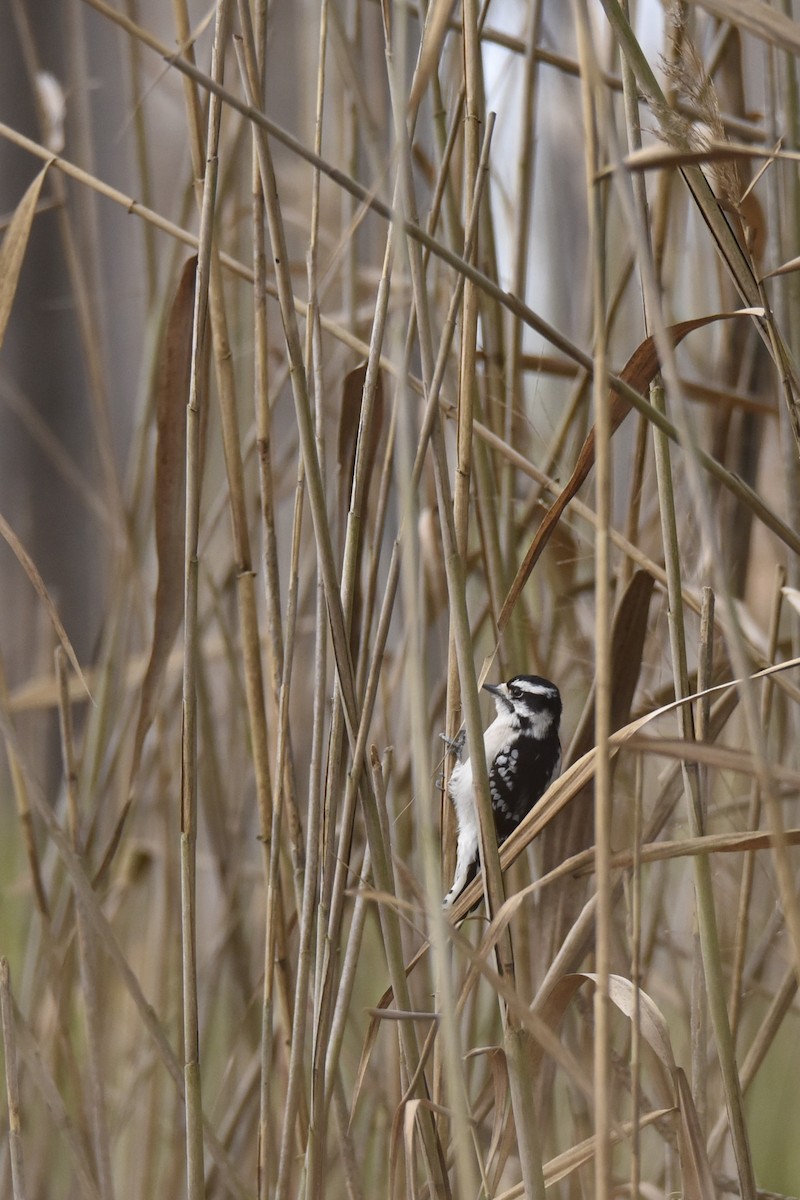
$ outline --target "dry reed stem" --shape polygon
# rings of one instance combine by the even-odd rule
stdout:
[[[0,961],[0,1015],[2,1019],[2,1029],[5,1063],[6,1092],[8,1105],[9,1141],[13,1195],[14,1200],[25,1200],[27,1194],[25,1186],[23,1147],[21,1133],[20,1095],[17,1061],[17,1049],[9,964],[4,956]]]

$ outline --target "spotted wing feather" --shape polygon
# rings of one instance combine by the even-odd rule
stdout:
[[[560,770],[561,754],[560,744],[555,737],[540,741],[531,737],[520,737],[509,750],[500,752],[496,757],[489,773],[490,793],[499,845],[507,838],[539,800],[550,783]],[[526,780],[532,781],[526,786]]]

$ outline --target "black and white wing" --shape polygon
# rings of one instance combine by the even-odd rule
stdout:
[[[490,793],[499,845],[507,838],[539,800],[561,769],[561,747],[557,737],[540,740],[530,736],[518,738],[512,745],[498,753],[489,771]]]

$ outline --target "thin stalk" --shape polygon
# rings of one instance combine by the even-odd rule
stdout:
[[[742,980],[747,943],[750,903],[752,891],[755,865],[752,856],[746,856],[743,865],[740,885],[736,927],[734,957],[732,966],[729,1004],[731,1029],[735,1041],[737,1036],[742,1000]],[[777,651],[783,597],[782,590],[786,580],[786,571],[780,564],[776,570],[776,579],[770,616],[767,655],[769,661],[774,661]],[[759,827],[761,812],[761,790],[757,779],[753,784],[749,805],[746,828],[754,831]],[[774,685],[768,677],[763,684],[761,696],[760,714],[764,731],[768,730]]]
[[[351,744],[355,747],[358,729],[357,708],[352,661],[336,570],[320,465],[316,448],[300,342],[294,310],[289,262],[272,158],[266,137],[259,131],[258,143],[259,163],[275,264],[287,347],[290,358],[292,387],[315,535],[324,585],[344,718]],[[431,1170],[436,1170],[436,1157],[433,1148],[433,1126],[428,1116],[423,1119],[423,1133],[429,1131],[426,1141],[428,1162]],[[354,755],[351,776],[358,782],[363,766],[363,752]],[[249,95],[253,95],[249,63],[243,79]],[[368,789],[364,788],[363,800],[369,800]],[[245,56],[249,52],[245,41]]]
[[[81,901],[76,897],[75,914],[86,1039],[89,1082],[88,1093],[92,1149],[99,1193],[104,1200],[113,1200],[114,1193],[103,1069],[104,1060],[101,1042],[101,1015],[103,1007],[98,994],[96,949]],[[59,690],[59,720],[64,787],[66,791],[69,830],[74,853],[81,855],[78,797],[78,767],[74,741],[72,711],[68,690],[68,665],[63,647],[58,646],[55,653],[55,667]]]
[[[605,217],[598,174],[600,151],[597,128],[598,112],[602,112],[596,97],[600,84],[592,46],[588,12],[583,0],[575,2],[579,56],[582,66],[582,98],[590,244],[592,256],[593,343],[594,347],[593,402],[596,444],[596,502],[598,522],[595,543],[595,738],[597,753],[594,800],[596,898],[594,1024],[594,1128],[595,1134],[594,1187],[597,1200],[607,1200],[611,1193],[610,1015],[609,984],[613,904],[610,864],[611,846],[611,769],[608,740],[611,734],[611,624],[612,620],[609,529],[611,514],[611,427],[607,385]]]
[[[186,511],[184,595],[184,647],[182,705],[181,835],[180,840],[184,1066],[186,1126],[187,1188],[188,1200],[201,1200],[205,1193],[201,1075],[200,1071],[196,947],[197,735],[197,661],[199,653],[198,607],[198,552],[201,486],[201,392],[205,337],[208,318],[221,108],[217,102],[209,110],[206,170],[203,182],[200,233],[193,320],[190,389],[187,412],[186,471]],[[230,0],[218,0],[212,58],[212,73],[221,78],[231,10]]]
[[[691,1036],[691,1086],[701,1132],[705,1137],[707,1106],[707,1068],[708,1016],[701,939],[698,926],[698,915],[695,909],[694,919],[692,955]],[[703,588],[698,664],[697,691],[703,691],[712,685],[713,674],[714,595],[712,589]],[[708,741],[710,714],[710,696],[705,696],[698,706],[697,729],[697,741]],[[703,833],[706,828],[706,778],[698,773],[698,825]]]
[[[516,174],[516,190],[514,210],[514,222],[511,241],[513,247],[511,292],[519,296],[526,296],[534,188],[535,148],[535,133],[537,126],[536,94],[538,81],[538,58],[536,52],[540,29],[542,5],[539,0],[534,0],[527,14],[521,105],[521,111],[527,116],[519,125],[519,163]],[[509,443],[513,442],[513,424],[515,409],[522,397],[523,383],[521,364],[523,341],[522,322],[511,318],[507,352],[504,437]],[[513,472],[505,470],[501,477],[500,512],[506,514],[504,543],[508,552],[514,544],[511,511]]]
[[[740,1073],[742,1089],[745,1094],[752,1082],[768,1051],[772,1046],[792,1005],[798,990],[798,983],[796,973],[791,966],[785,973],[772,998],[766,1013],[744,1057]],[[713,1157],[721,1148],[727,1131],[725,1114],[722,1114],[711,1133],[709,1139],[709,1158]]]
[[[701,946],[710,1014],[719,1056],[740,1180],[744,1196],[754,1200],[755,1187],[740,1086],[724,991],[710,864],[705,856],[694,859],[695,888]],[[680,578],[680,556],[668,444],[663,436],[656,435],[655,449],[670,606],[670,640],[674,683],[677,700],[689,694],[684,622]],[[697,837],[703,833],[696,770],[684,764],[682,770],[691,835]],[[694,731],[690,710],[682,705],[679,711],[680,736],[693,741]],[[663,393],[654,389],[653,404],[663,410]]]
[[[26,1200],[23,1146],[22,1141],[19,1081],[17,1065],[17,1049],[13,999],[11,988],[10,970],[7,958],[1,957],[0,962],[0,1017],[2,1024],[9,1131],[9,1153],[11,1172],[13,1200]]]
[[[458,401],[457,460],[453,499],[454,505],[453,518],[456,546],[462,558],[466,557],[468,540],[469,500],[472,459],[472,430],[476,385],[476,348],[478,324],[478,292],[472,281],[466,281],[463,296]],[[472,204],[478,178],[481,142],[480,129],[482,122],[482,90],[477,0],[464,0],[463,11],[465,99],[464,149],[465,157],[465,175],[464,186],[467,202],[463,227],[468,230],[472,217]]]
[[[641,859],[643,782],[644,777],[642,756],[638,755],[636,761],[635,772],[633,828],[632,832],[633,860],[631,875],[631,978],[634,988],[634,1005],[631,1017],[631,1110],[634,1122],[631,1139],[631,1196],[638,1197],[641,1172],[641,1153],[639,1115],[642,1087],[641,1023],[642,941],[642,882]]]
[[[280,1197],[287,1184],[292,1139],[295,1132],[298,1113],[302,1108],[305,1118],[302,1124],[307,1125],[307,1108],[304,1095],[302,1072],[305,1028],[307,1017],[307,972],[303,980],[299,971],[295,983],[295,998],[287,1084],[285,1094],[283,1127],[276,1197]],[[280,707],[277,754],[277,775],[281,778],[288,734],[288,712],[291,668],[294,660],[298,594],[298,566],[303,508],[302,472],[299,472],[293,522],[291,563],[285,627],[284,668],[280,694]],[[280,820],[282,807],[279,793],[274,807],[265,940],[265,1012],[272,1013],[272,986],[269,980],[275,955],[274,913],[277,896],[275,884],[279,877]],[[262,1079],[259,1145],[264,1155],[267,1146],[268,1126],[271,1119],[269,1075]],[[310,922],[303,932],[304,960],[307,971],[311,929]],[[267,1023],[264,1028],[262,1054],[267,1057],[273,1032]],[[266,1191],[267,1163],[262,1161],[259,1168],[262,1187]],[[300,1137],[301,1146],[305,1145],[305,1130]],[[315,849],[309,846],[314,861],[317,857]],[[304,900],[309,902],[304,889]]]

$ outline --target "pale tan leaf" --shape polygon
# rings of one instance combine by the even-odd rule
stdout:
[[[639,1018],[642,1037],[655,1053],[665,1070],[665,1081],[671,1081],[676,1067],[666,1020],[656,1004],[645,992],[639,989]],[[554,985],[543,1003],[537,1006],[538,1013],[552,1028],[556,1028],[561,1021],[576,991],[585,981],[597,985],[598,975],[587,972],[576,972],[562,977]],[[611,975],[608,982],[610,1000],[628,1019],[632,1019],[636,1002],[636,989],[631,981],[621,976]]]
[[[543,1171],[546,1185],[549,1186],[566,1177],[579,1167],[595,1158],[596,1137],[590,1136],[543,1165]],[[641,1116],[638,1121],[639,1128],[643,1129],[655,1123],[672,1118],[676,1112],[676,1108],[664,1108],[649,1112]],[[621,1141],[623,1137],[629,1137],[634,1127],[635,1122],[627,1121],[619,1127],[614,1127],[611,1132],[611,1142],[614,1146]],[[515,1200],[523,1194],[522,1189],[518,1186],[500,1194],[496,1200]]]
[[[785,274],[792,273],[800,269],[800,257],[795,257],[778,267],[764,274],[762,278],[766,279]]]
[[[698,164],[742,160],[772,160],[783,159],[797,161],[800,157],[799,153],[729,142],[710,140],[703,145],[690,149],[675,148],[659,143],[631,153],[622,161],[629,171],[642,171]],[[614,169],[608,168],[603,174]]]
[[[714,768],[742,773],[755,778],[759,775],[759,764],[751,753],[741,749],[716,743],[712,744],[673,738],[660,738],[637,733],[628,743],[631,749],[683,761],[690,761]],[[769,763],[770,773],[773,779],[789,788],[800,789],[800,773],[779,762]]]
[[[6,231],[0,250],[0,346],[2,346],[18,283],[21,268],[27,247],[41,189],[49,164],[46,164],[26,190],[15,211]]]

